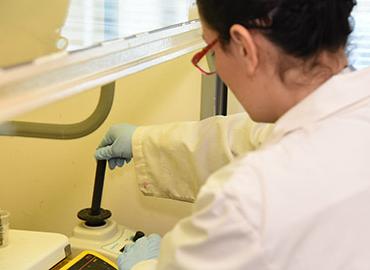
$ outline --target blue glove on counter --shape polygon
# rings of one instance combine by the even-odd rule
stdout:
[[[117,166],[122,167],[125,162],[129,162],[132,157],[132,137],[134,132],[137,127],[133,125],[127,124],[119,124],[111,127],[104,137],[96,151],[95,156],[97,160],[108,160],[108,162],[110,169],[114,169]]]
[[[134,243],[130,244],[126,246],[123,252],[118,258],[118,265],[120,270],[130,270],[136,264],[140,262],[145,260],[154,259],[159,257],[161,237],[157,234],[152,234],[147,237],[145,236],[139,239]]]

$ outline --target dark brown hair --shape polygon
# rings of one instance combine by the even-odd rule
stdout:
[[[229,29],[234,24],[239,24],[244,26],[249,29],[256,29],[264,34],[268,39],[279,47],[289,55],[303,59],[307,59],[312,57],[323,51],[327,51],[334,52],[346,45],[349,34],[352,32],[352,26],[350,20],[350,15],[353,8],[356,4],[356,0],[197,0],[198,7],[200,15],[208,25],[219,34],[219,38],[222,44],[227,44],[230,39]]]

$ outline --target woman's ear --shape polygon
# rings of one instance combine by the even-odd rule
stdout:
[[[233,43],[235,52],[239,58],[243,63],[247,69],[247,71],[250,75],[254,73],[258,65],[258,52],[256,44],[250,31],[241,25],[235,24],[230,29],[230,37],[231,37],[230,41]]]

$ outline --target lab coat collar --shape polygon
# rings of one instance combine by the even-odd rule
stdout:
[[[329,116],[330,115],[356,103],[370,97],[370,68],[359,71],[349,72],[345,70],[339,74],[330,79],[316,90],[288,111],[277,121],[271,138],[274,141],[295,130],[312,124]]]

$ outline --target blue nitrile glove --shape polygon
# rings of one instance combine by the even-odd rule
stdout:
[[[122,167],[125,162],[129,162],[132,157],[132,137],[134,132],[137,127],[133,125],[127,124],[119,124],[111,127],[104,137],[96,151],[95,156],[97,160],[108,160],[108,162],[110,169],[114,169],[117,166]]]
[[[149,236],[140,238],[134,243],[126,245],[126,246],[122,254],[119,255],[118,260],[118,266],[120,270],[130,270],[136,264],[140,262],[145,260],[154,259],[159,257],[161,237],[157,234],[150,234]]]

